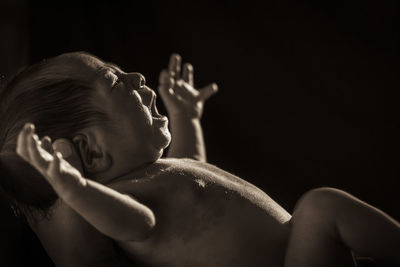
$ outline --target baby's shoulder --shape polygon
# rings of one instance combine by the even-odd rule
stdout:
[[[188,158],[160,158],[149,166],[149,168],[159,169],[164,170],[173,170],[182,169],[193,168],[201,166],[201,167],[205,167],[210,164],[196,160],[195,160]]]
[[[221,169],[214,165],[196,160],[185,158],[164,158],[166,159],[161,159],[154,163],[152,167],[143,177],[157,177],[160,179],[169,179],[169,182],[185,180],[193,180],[197,182],[200,180],[216,182],[220,182],[226,179],[237,179],[232,174]]]
[[[132,180],[153,180],[157,179],[170,177],[171,178],[184,175],[189,176],[193,174],[209,168],[209,164],[190,159],[182,158],[164,158],[156,161],[144,167],[131,172],[117,178],[110,182],[109,184],[117,183],[121,181]]]
[[[197,187],[199,183],[215,179],[214,176],[218,175],[216,171],[211,170],[209,164],[189,159],[183,159],[168,158],[164,159],[161,159],[141,169],[118,178],[106,185],[122,193],[127,193],[132,194],[138,197],[152,195],[160,195],[161,192],[171,192],[175,190],[184,190],[186,186],[191,187]]]
[[[207,171],[215,171],[220,169],[209,163],[204,162],[187,158],[163,158],[154,163],[154,168],[162,171],[166,173],[177,173],[186,174],[197,173]]]

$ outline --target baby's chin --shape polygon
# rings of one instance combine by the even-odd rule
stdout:
[[[158,153],[154,154],[154,156],[151,161],[151,163],[155,162],[160,159],[163,155],[164,151],[163,147],[162,149],[159,149]]]
[[[156,157],[159,157],[156,159],[158,159],[162,156],[164,149],[168,147],[170,145],[171,139],[171,135],[169,131],[168,130],[164,132],[163,133],[163,134],[158,137],[153,144],[153,146],[155,150]]]

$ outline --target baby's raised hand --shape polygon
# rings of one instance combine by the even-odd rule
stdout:
[[[182,116],[187,116],[190,118],[201,118],[203,111],[204,102],[211,96],[218,91],[217,84],[213,83],[203,88],[198,90],[194,88],[193,75],[193,66],[189,63],[184,63],[183,68],[181,72],[181,57],[177,53],[170,56],[169,68],[161,71],[159,79],[159,85],[158,90],[165,105],[168,113],[170,117]]]
[[[16,152],[20,156],[42,174],[47,181],[51,184],[56,193],[60,194],[63,189],[64,184],[74,182],[81,182],[83,179],[80,172],[76,168],[72,166],[65,160],[60,152],[54,152],[51,141],[49,137],[45,137],[40,140],[34,131],[34,124],[27,123],[21,131],[18,136]]]

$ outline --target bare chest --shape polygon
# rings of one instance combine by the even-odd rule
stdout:
[[[232,175],[210,166],[205,167],[187,162],[185,166],[175,165],[145,179],[140,181],[126,183],[123,189],[151,208],[156,216],[157,225],[151,237],[144,241],[140,242],[120,243],[121,248],[134,258],[139,259],[151,266],[243,266],[244,262],[248,266],[253,261],[256,265],[261,262],[278,262],[287,236],[287,227],[282,224],[290,218],[288,214],[262,191]]]

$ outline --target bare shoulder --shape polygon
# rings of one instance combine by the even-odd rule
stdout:
[[[247,194],[254,195],[255,191],[263,198],[265,193],[253,185],[238,177],[211,164],[190,159],[182,159],[169,158],[165,159],[161,159],[141,169],[118,178],[106,185],[122,193],[126,193],[132,195],[141,203],[151,205],[151,203],[169,201],[183,197],[200,198],[204,200],[206,195],[213,198],[219,198],[221,193],[225,194],[229,192],[231,197],[236,196],[241,197]]]
[[[106,185],[120,192],[132,193],[136,196],[157,192],[160,192],[167,187],[174,187],[175,183],[179,183],[179,187],[183,190],[185,184],[202,179],[208,179],[212,176],[218,175],[216,167],[209,164],[190,159],[163,158],[147,166],[115,179]]]
[[[159,198],[163,192],[171,192],[172,187],[178,188],[176,185],[179,183],[179,188],[182,189],[186,183],[190,181],[193,176],[193,162],[181,159],[161,159],[143,168],[120,177],[119,177],[106,185],[122,193],[127,193],[132,195],[140,201],[155,197]]]

